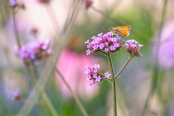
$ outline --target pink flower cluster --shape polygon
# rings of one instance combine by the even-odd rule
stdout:
[[[87,12],[88,10],[88,8],[92,5],[93,1],[94,0],[84,0],[85,4],[85,8]]]
[[[106,53],[111,52],[109,53],[114,53],[119,50],[121,50],[119,49],[126,46],[124,45],[122,45],[122,44],[124,40],[124,38],[123,40],[120,36],[116,35],[116,37],[113,37],[113,36],[112,32],[109,32],[103,35],[102,33],[98,34],[97,38],[96,36],[94,36],[91,38],[92,40],[90,43],[88,39],[85,43],[89,44],[87,46],[88,50],[86,50],[88,56],[91,53],[96,53],[94,52],[102,51]]]
[[[83,72],[86,74],[86,80],[93,80],[93,83],[91,83],[88,85],[92,87],[96,82],[102,82],[102,80],[104,77],[108,77],[111,75],[107,72],[103,74],[104,73],[99,73],[98,70],[100,67],[99,63],[97,66],[96,63],[93,67],[93,65],[89,66],[86,66],[87,70]]]
[[[26,65],[28,65],[32,63],[36,65],[38,64],[38,60],[42,59],[50,55],[51,53],[52,55],[52,50],[49,48],[50,44],[50,40],[45,40],[41,38],[42,39],[38,39],[32,42],[27,44],[20,49],[19,51],[19,55],[20,57]]]
[[[141,55],[139,51],[140,49],[143,45],[139,44],[138,43],[138,42],[132,39],[133,40],[127,40],[126,43],[126,49],[130,54],[132,57],[135,56],[139,57],[143,55],[142,54]]]
[[[21,99],[21,94],[19,89],[14,89],[16,90],[11,90],[10,93],[13,99],[13,100],[18,101],[22,100]]]

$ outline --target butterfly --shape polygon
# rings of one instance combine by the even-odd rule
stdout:
[[[127,37],[128,36],[130,32],[129,32],[131,28],[131,26],[129,25],[125,26],[113,27],[111,27],[109,29],[112,33],[121,35]]]

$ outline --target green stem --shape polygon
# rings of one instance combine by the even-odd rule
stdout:
[[[84,116],[88,116],[87,112],[86,111],[79,100],[75,93],[74,93],[69,85],[66,81],[63,76],[55,66],[55,69],[58,74],[61,78],[71,93],[75,100],[75,101],[81,110]]]
[[[41,96],[45,102],[49,110],[52,114],[54,116],[58,116],[58,114],[52,104],[50,100],[49,99],[49,98],[44,90],[41,95]],[[36,83],[37,79],[36,75],[37,77],[38,75],[38,74],[36,66],[33,64],[34,73],[32,74],[30,69],[29,66],[26,66],[28,72],[32,78],[34,83]],[[39,86],[36,87],[39,89]]]
[[[167,5],[167,0],[164,0],[164,2],[162,12],[162,17],[160,27],[159,34],[158,38],[156,51],[155,58],[155,62],[153,71],[153,75],[151,84],[151,88],[148,95],[143,109],[142,116],[144,116],[146,112],[146,111],[148,108],[149,103],[150,99],[154,94],[156,90],[157,86],[158,79],[159,75],[158,73],[159,73],[158,56],[160,47],[161,35],[163,25],[165,17]]]
[[[118,77],[122,72],[128,64],[133,57],[130,56],[126,62],[120,70],[116,75],[114,79],[115,81]]]
[[[45,67],[47,67],[42,71],[41,76],[42,74],[42,78],[38,78],[38,80],[36,86],[31,92],[30,96],[28,96],[27,101],[28,102],[32,102],[29,104],[23,104],[23,105],[20,110],[18,114],[22,114],[22,116],[27,115],[28,115],[28,114],[31,110],[34,105],[37,101],[38,97],[43,93],[40,92],[44,91],[45,86],[49,79],[50,75],[54,73],[55,69],[55,66],[54,65],[50,65],[50,61],[49,63],[48,61]],[[67,41],[68,37],[69,36],[71,35],[75,20],[77,17],[77,15],[80,10],[81,4],[76,4],[78,5],[72,6],[77,9],[70,9],[71,14],[69,15],[68,16],[68,17],[71,16],[72,12],[74,15],[74,19],[69,22],[69,26],[68,24],[64,29],[64,31],[62,31],[60,38],[61,39],[61,43],[59,43],[59,45],[55,49],[59,51],[54,55],[54,59],[52,56],[51,61],[53,61],[53,64],[56,64],[59,58],[62,51],[66,44],[65,42]],[[37,88],[38,85],[41,86],[39,89],[38,91]],[[54,43],[53,47],[55,44],[58,45],[56,44],[58,43]],[[37,92],[37,93],[35,92],[36,90]],[[62,36],[65,35],[67,36]],[[41,77],[40,75],[39,77]],[[74,12],[76,13],[73,13]]]
[[[104,79],[112,81],[116,80],[125,68],[133,57],[129,57],[125,64],[123,66],[120,70],[116,75],[114,79],[112,78],[113,79],[109,78],[102,78]]]
[[[101,50],[98,51],[106,55],[107,55],[109,54]]]
[[[17,27],[15,15],[15,12],[13,8],[12,11],[12,16],[14,27],[15,35],[18,47],[18,51],[21,47],[21,46],[19,34]]]
[[[55,14],[53,9],[52,8],[50,4],[48,5],[46,5],[47,11],[52,21],[51,21],[53,25],[53,28],[54,26],[57,31],[56,32],[56,37],[58,37],[59,37],[60,33],[59,23],[58,22]],[[57,34],[58,34],[58,35],[57,36]],[[57,39],[58,39],[59,38],[57,38]]]
[[[112,88],[113,86],[113,92],[114,106],[114,116],[117,116],[117,107],[116,94],[116,80],[115,80],[111,83],[113,84]],[[110,53],[109,52],[108,57],[109,63],[111,75],[112,79],[114,79],[114,74],[112,62]]]
[[[43,98],[46,104],[53,116],[58,116],[57,112],[56,111],[52,105],[51,101],[50,100],[45,92],[42,93],[42,98]]]

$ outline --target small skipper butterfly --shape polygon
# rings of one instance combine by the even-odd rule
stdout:
[[[128,36],[130,32],[129,32],[131,28],[131,26],[129,25],[125,26],[113,27],[111,27],[109,29],[112,33],[121,35],[127,37]]]

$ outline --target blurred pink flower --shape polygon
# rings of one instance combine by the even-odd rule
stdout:
[[[86,81],[84,72],[86,64],[87,65],[92,65],[90,64],[100,63],[104,68],[104,60],[103,60],[100,58],[96,58],[92,56],[87,56],[85,53],[79,54],[76,53],[68,50],[65,50],[62,54],[57,64],[57,67],[64,77],[67,82],[70,86],[73,91],[82,98],[89,99],[90,99],[96,95],[97,95],[99,90],[99,86],[97,85],[92,88],[89,87],[89,81]],[[67,88],[64,83],[58,75],[57,76],[57,80],[58,86],[63,95],[64,96],[68,98],[69,97],[71,97],[71,94]],[[101,64],[102,61],[103,64]]]
[[[20,101],[21,99],[21,94],[19,89],[14,89],[16,90],[11,90],[10,93],[14,101]]]
[[[85,4],[85,8],[88,13],[88,8],[92,5],[93,1],[94,0],[84,0]]]
[[[44,38],[40,38],[32,42],[25,44],[27,45],[22,46],[22,47],[19,51],[19,55],[20,57],[26,65],[31,65],[29,64],[34,63],[36,65],[38,64],[38,60],[40,60],[47,57],[48,55],[49,57],[52,53],[52,51],[49,47],[50,45],[50,41],[49,39],[47,40],[42,39]]]
[[[15,7],[17,6],[17,1],[15,0],[9,0],[9,2],[10,6]]]
[[[174,25],[174,20],[172,20],[168,22],[164,25],[162,32],[161,39],[160,48],[158,56],[159,61],[160,65],[164,68],[168,68],[166,69],[174,67],[174,51],[173,53],[174,47],[174,27],[173,29]]]

